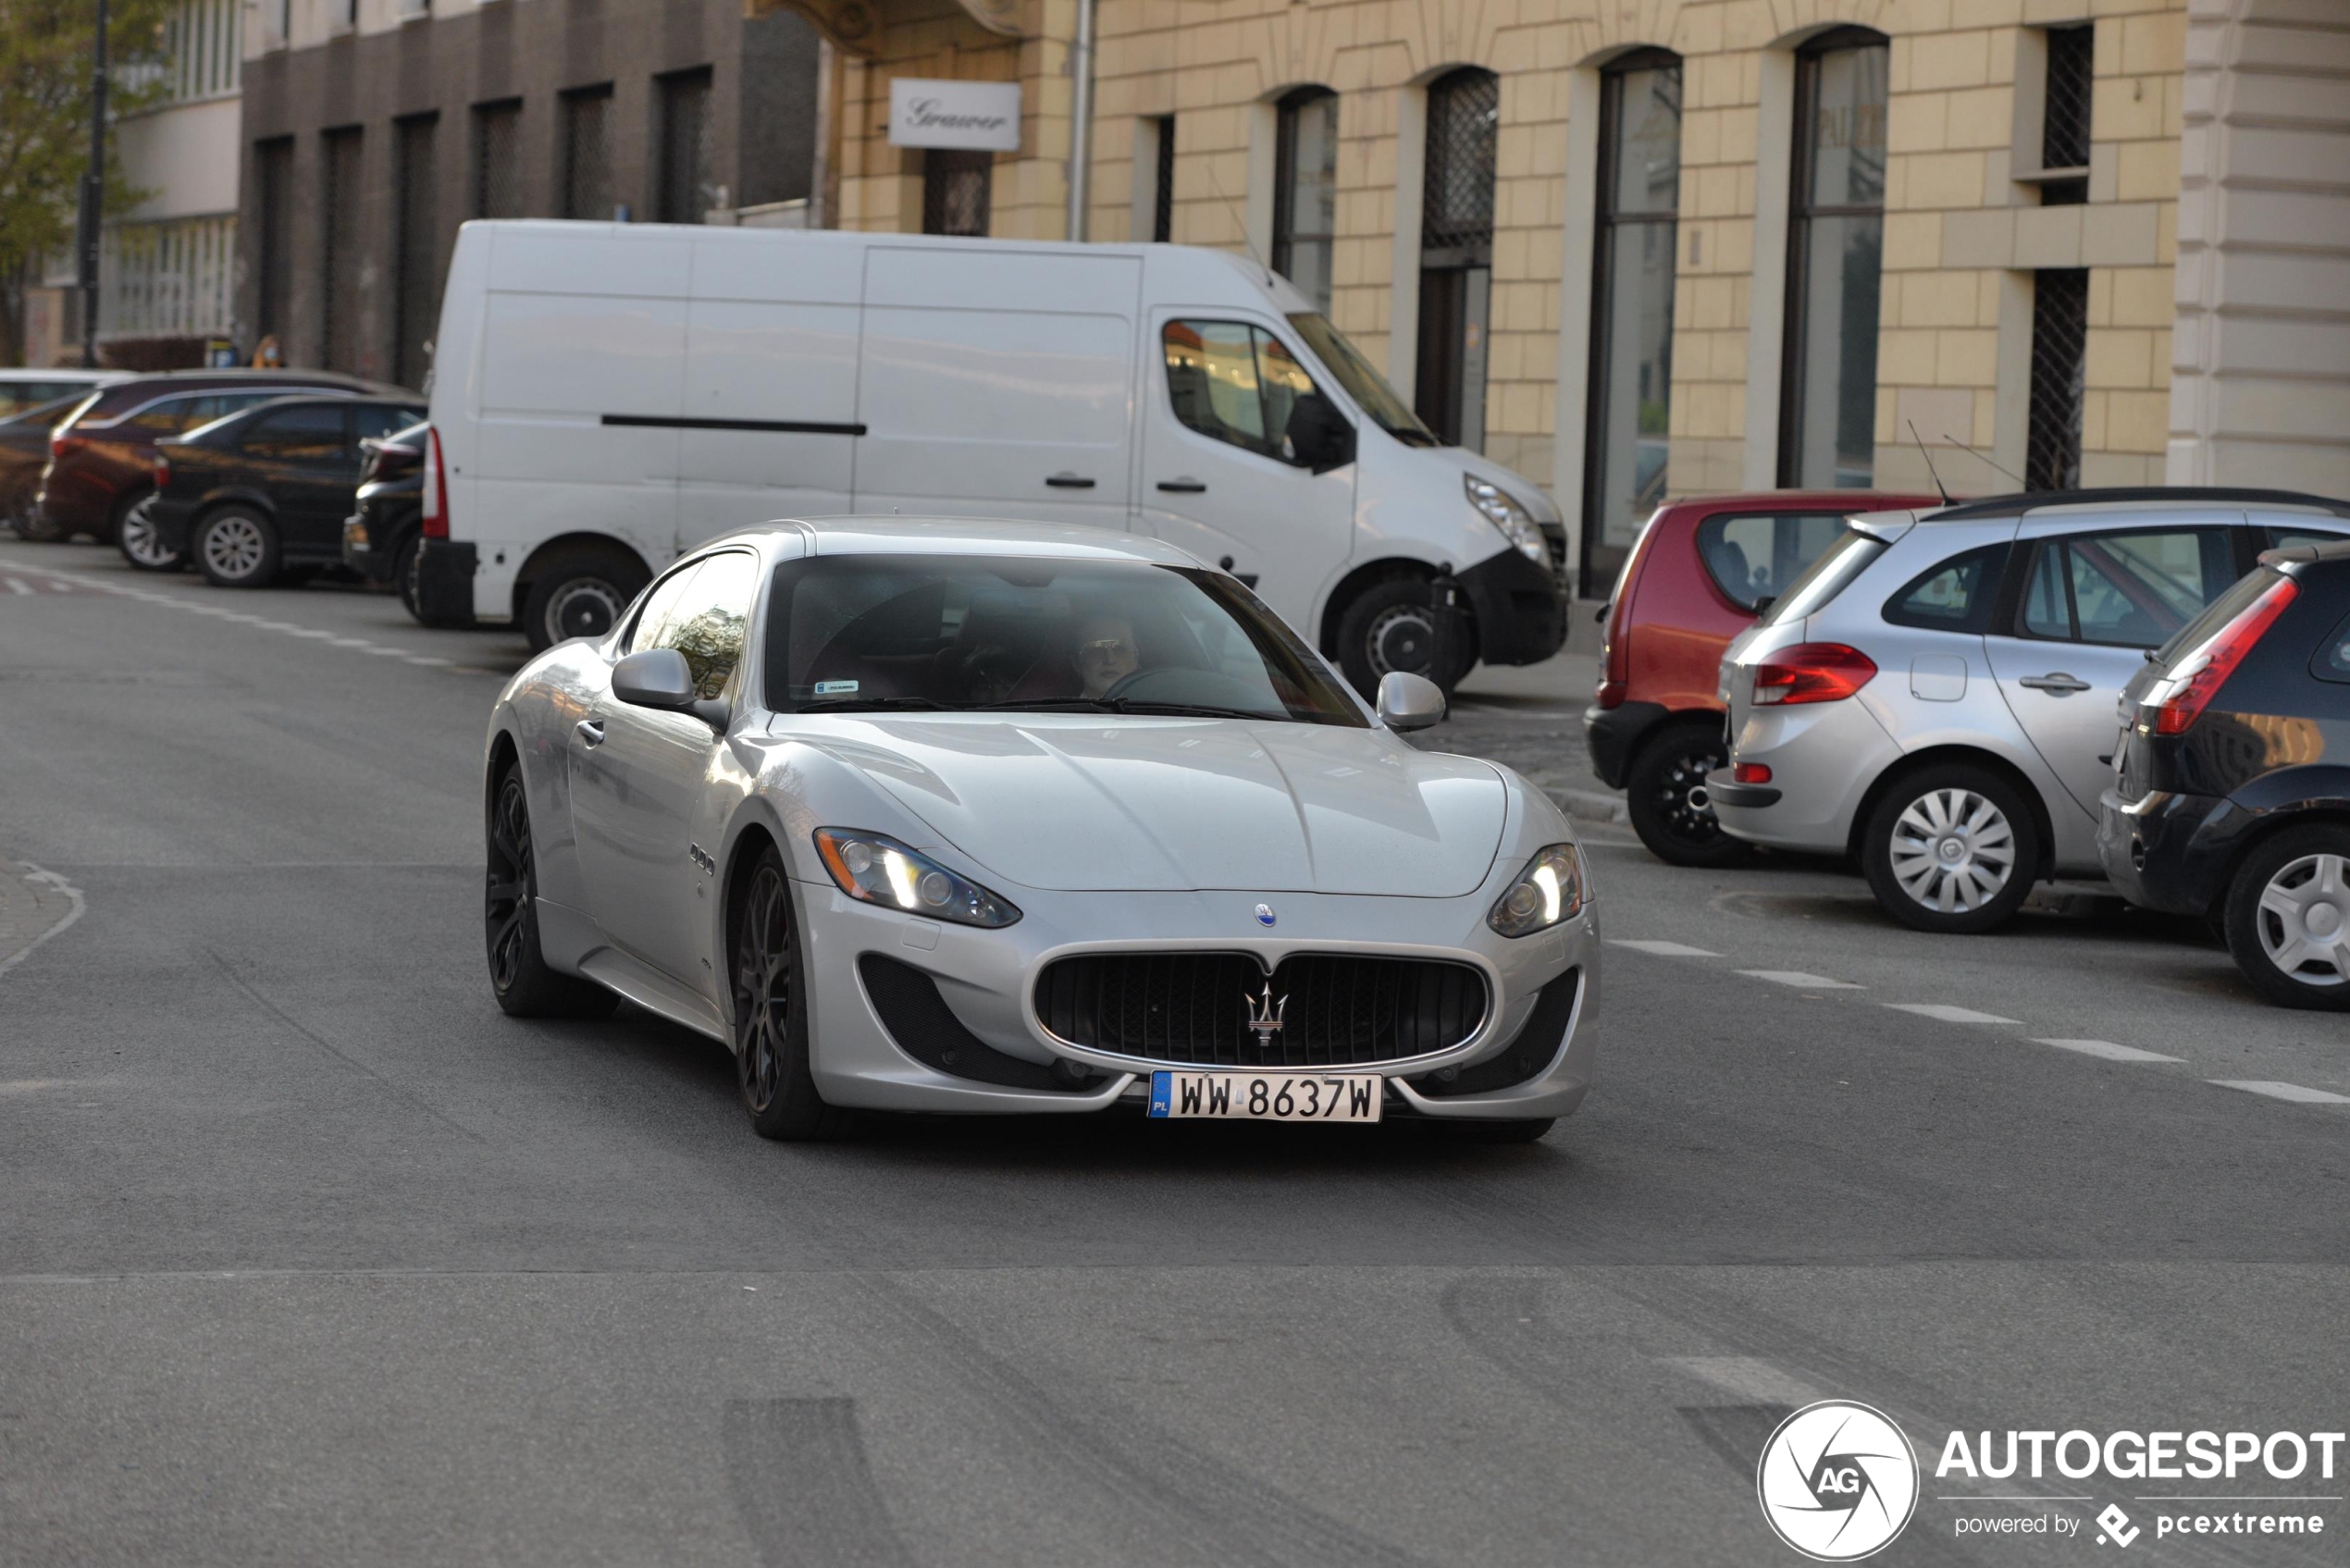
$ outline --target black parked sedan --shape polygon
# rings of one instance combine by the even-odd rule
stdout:
[[[350,513],[363,466],[362,440],[379,439],[423,418],[426,409],[416,401],[365,396],[293,395],[270,401],[155,445],[154,496],[126,519],[120,549],[132,565],[147,571],[177,570],[192,560],[217,586],[265,586],[288,568],[340,563],[343,519]]]
[[[2270,549],[2259,564],[2155,654],[2125,690],[2116,785],[2103,794],[2099,852],[2106,870],[2127,899],[2152,907],[2212,919],[2248,981],[2270,1000],[2293,1006],[2350,1011],[2350,543]]]
[[[373,583],[395,587],[410,614],[420,618],[415,590],[415,570],[421,529],[423,460],[428,426],[420,422],[378,441],[364,443],[366,452],[352,513],[342,525],[342,562]]]

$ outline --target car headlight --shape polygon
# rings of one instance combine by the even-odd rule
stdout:
[[[993,892],[884,835],[822,827],[812,834],[822,861],[840,889],[852,898],[904,912],[986,928],[1007,927],[1021,918],[1021,910]]]
[[[1472,473],[1464,475],[1465,491],[1471,505],[1503,535],[1518,551],[1531,561],[1547,568],[1551,563],[1549,545],[1542,532],[1527,509],[1505,490]]]
[[[1584,903],[1584,891],[1577,846],[1563,842],[1541,849],[1492,907],[1487,923],[1499,934],[1515,938],[1540,932],[1576,916]]]

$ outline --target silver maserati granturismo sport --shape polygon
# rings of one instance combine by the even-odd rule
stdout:
[[[767,524],[709,541],[660,574],[605,638],[558,644],[518,673],[496,702],[486,753],[488,961],[498,1004],[516,1016],[607,1014],[623,999],[728,1044],[756,1130],[785,1140],[836,1135],[850,1111],[1079,1113],[1362,1122],[1409,1116],[1496,1141],[1539,1137],[1590,1088],[1600,937],[1588,870],[1568,821],[1540,790],[1490,762],[1416,750],[1398,735],[1441,719],[1443,696],[1416,675],[1388,673],[1370,707],[1236,578],[1157,542],[1082,527],[894,518]]]

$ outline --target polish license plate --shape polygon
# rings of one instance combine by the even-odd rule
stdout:
[[[1214,1118],[1305,1121],[1379,1122],[1383,1105],[1383,1081],[1378,1074],[1296,1074],[1253,1071],[1199,1072],[1159,1070],[1153,1072],[1148,1116],[1155,1118]]]

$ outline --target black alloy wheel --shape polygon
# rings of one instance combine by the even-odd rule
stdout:
[[[1668,865],[1718,869],[1738,864],[1749,858],[1750,846],[1724,831],[1711,803],[1705,781],[1708,772],[1726,765],[1727,755],[1720,726],[1681,723],[1651,740],[1639,752],[1626,777],[1626,808],[1630,822],[1644,845]]]
[[[1375,701],[1379,682],[1388,673],[1400,672],[1423,675],[1449,693],[1475,664],[1474,634],[1463,613],[1452,611],[1453,647],[1446,658],[1441,617],[1430,584],[1416,577],[1396,577],[1371,585],[1349,603],[1340,619],[1337,635],[1341,670],[1367,701]]]
[[[544,960],[538,924],[535,850],[524,779],[519,766],[510,765],[500,779],[489,821],[485,891],[485,939],[493,993],[502,1010],[515,1017],[608,1017],[616,1008],[619,997],[590,982],[554,970]]]
[[[799,955],[791,898],[780,857],[769,846],[753,864],[739,896],[733,921],[734,949],[731,976],[739,1092],[755,1130],[764,1138],[793,1142],[835,1138],[847,1129],[847,1114],[824,1104],[810,1074],[807,1026],[799,982]]]

